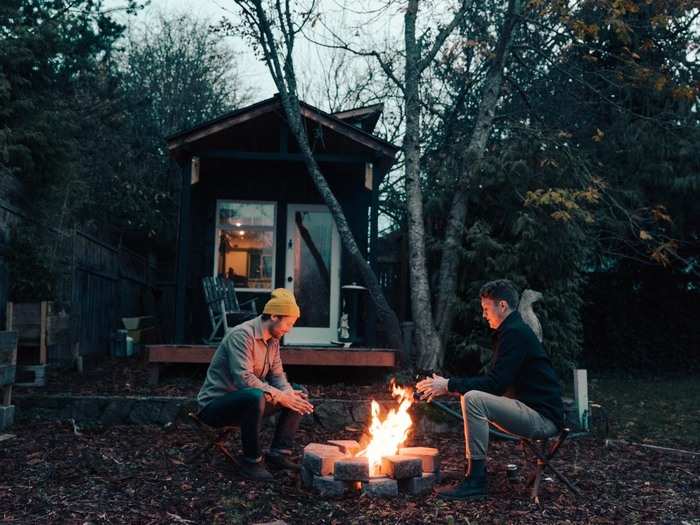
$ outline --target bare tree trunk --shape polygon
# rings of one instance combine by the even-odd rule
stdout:
[[[281,93],[282,103],[292,132],[300,147],[306,165],[317,189],[330,211],[335,221],[343,246],[350,255],[353,262],[359,270],[363,281],[376,308],[379,320],[383,323],[386,333],[388,343],[392,348],[401,349],[402,341],[399,320],[384,296],[383,291],[374,272],[362,254],[358,246],[342,209],[321,171],[313,155],[301,119],[298,102],[294,106],[286,94]]]
[[[438,304],[436,310],[436,321],[443,343],[450,332],[454,318],[454,307],[457,289],[457,276],[460,260],[460,249],[462,244],[467,208],[467,199],[470,183],[474,174],[478,172],[488,139],[493,126],[493,122],[504,79],[503,69],[521,9],[521,0],[510,0],[508,11],[499,39],[493,63],[486,77],[482,97],[476,122],[467,150],[465,167],[459,179],[451,203],[443,246],[439,277]],[[436,358],[437,362],[442,363],[445,355]],[[444,354],[445,347],[442,343],[439,350]]]
[[[423,208],[423,197],[420,178],[420,100],[419,96],[420,70],[420,48],[415,36],[418,0],[410,0],[405,15],[405,43],[406,61],[404,77],[404,98],[406,121],[406,126],[403,144],[405,159],[405,167],[407,198],[410,278],[412,317],[416,326],[416,339],[419,350],[418,361],[418,368],[425,370],[436,370],[439,364],[435,358],[441,354],[439,336],[433,321],[433,311],[425,249],[425,232]]]
[[[315,186],[329,209],[338,229],[342,244],[359,270],[365,285],[376,307],[379,320],[383,323],[389,345],[400,350],[402,341],[398,318],[386,300],[376,276],[359,249],[342,209],[321,171],[313,155],[303,123],[298,97],[297,84],[293,60],[293,49],[295,36],[309,20],[312,13],[306,13],[306,18],[297,24],[293,21],[290,3],[275,2],[273,9],[274,21],[269,18],[261,0],[235,0],[236,4],[240,7],[256,41],[260,47],[266,64],[278,90],[287,122],[301,150],[304,160]],[[281,41],[277,41],[273,32],[273,26],[280,33]]]

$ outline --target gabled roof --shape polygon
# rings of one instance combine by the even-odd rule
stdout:
[[[400,148],[393,144],[378,137],[360,127],[352,125],[360,119],[378,117],[381,112],[381,104],[367,107],[344,111],[337,114],[329,114],[300,100],[301,113],[303,117],[316,122],[344,136],[357,143],[376,151],[377,154],[392,160]],[[214,119],[204,122],[186,130],[178,132],[166,137],[168,148],[172,155],[176,155],[180,149],[197,141],[216,134],[222,131],[272,112],[283,113],[279,94],[271,98],[258,102],[243,108],[232,111]]]
[[[337,118],[353,125],[361,127],[365,131],[369,133],[373,132],[384,107],[383,103],[378,103],[373,105],[354,108],[333,113],[332,115]]]

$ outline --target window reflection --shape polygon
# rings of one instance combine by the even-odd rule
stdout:
[[[234,281],[236,289],[249,289],[271,290],[273,286],[274,260],[274,220],[275,208],[274,204],[254,203],[242,203],[227,201],[219,203],[217,235],[218,241],[217,272]]]

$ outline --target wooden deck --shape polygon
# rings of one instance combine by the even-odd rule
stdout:
[[[281,351],[283,365],[320,366],[384,367],[395,367],[397,363],[396,351],[389,349],[360,348],[318,347],[302,347],[282,346]],[[158,384],[159,365],[169,363],[182,363],[205,364],[210,362],[217,347],[206,345],[147,345],[147,359],[150,369],[150,375],[149,380],[151,384]]]

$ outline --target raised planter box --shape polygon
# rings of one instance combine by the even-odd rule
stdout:
[[[16,373],[17,344],[18,336],[17,332],[11,331],[0,331],[0,391],[2,395],[0,399],[0,430],[4,430],[14,423],[14,407],[11,403],[12,399],[12,388],[15,381]]]
[[[45,301],[36,303],[8,303],[6,315],[8,330],[17,331],[17,374],[25,379],[23,383],[35,386],[43,386],[45,382],[44,368],[47,362],[49,347],[56,345],[69,345],[70,321],[70,316],[53,302]]]

